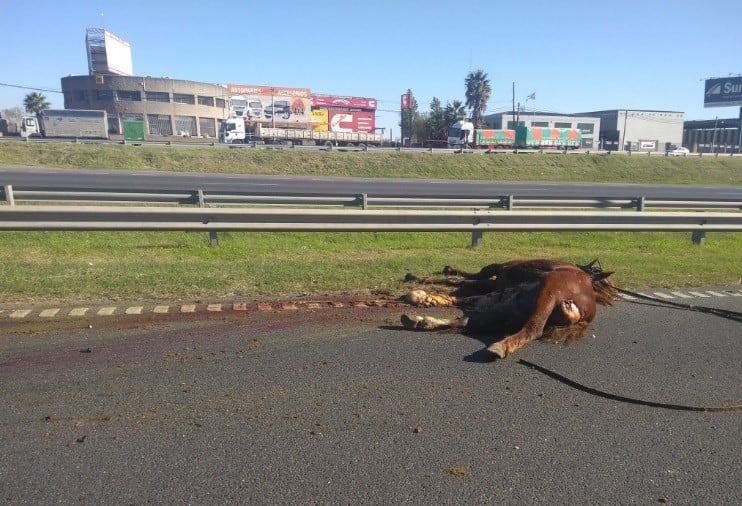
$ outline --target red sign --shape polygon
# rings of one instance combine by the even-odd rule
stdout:
[[[406,93],[402,95],[401,96],[401,108],[402,110],[411,109],[412,105],[412,97],[411,93]]]
[[[356,111],[352,112],[340,111],[328,111],[328,123],[329,131],[336,132],[364,132],[373,133],[375,129],[375,117],[374,113],[365,111]]]
[[[359,97],[349,97],[325,95],[312,95],[311,99],[313,107],[331,107],[365,109],[375,110],[377,107],[377,103],[376,99]]]

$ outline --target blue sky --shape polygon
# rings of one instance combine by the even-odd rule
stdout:
[[[377,125],[399,136],[399,98],[408,88],[412,90],[421,112],[427,111],[434,96],[443,102],[463,100],[467,73],[480,68],[488,74],[493,89],[486,113],[510,110],[515,82],[515,100],[522,102],[534,91],[537,99],[525,103],[528,109],[564,113],[621,108],[684,111],[686,120],[738,117],[739,108],[703,108],[704,78],[742,74],[741,2],[726,0],[531,1],[343,0],[224,1],[154,0],[148,1],[37,0],[31,9],[26,1],[0,0],[0,33],[5,44],[0,76],[0,110],[22,105],[23,98],[29,91],[11,85],[59,91],[62,76],[86,74],[85,28],[105,28],[131,42],[134,74],[210,82],[311,88],[312,92],[378,98]],[[54,108],[64,107],[60,93],[44,91]]]

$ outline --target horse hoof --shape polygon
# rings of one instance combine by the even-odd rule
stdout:
[[[507,356],[507,352],[505,348],[500,342],[496,342],[491,345],[487,348],[487,351],[496,355],[500,358],[504,358]]]
[[[404,328],[409,329],[417,329],[421,321],[422,323],[423,318],[419,316],[412,316],[405,314],[403,314],[400,319],[402,324]]]

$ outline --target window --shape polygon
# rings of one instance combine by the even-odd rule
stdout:
[[[197,99],[199,105],[210,106],[214,107],[214,97],[204,96],[198,96]]]
[[[113,99],[113,95],[111,90],[96,90],[96,99],[100,101],[112,101]]]
[[[171,121],[169,116],[165,115],[147,115],[148,127],[149,133],[153,135],[172,135],[172,126]]]
[[[536,127],[549,127],[548,122],[538,121],[533,121],[532,123],[531,121],[531,126]]]
[[[194,95],[187,94],[183,94],[173,93],[173,102],[176,103],[195,105],[195,100]]]
[[[201,137],[216,137],[215,123],[213,118],[199,118],[199,129]]]
[[[156,102],[160,102],[169,103],[169,93],[165,92],[154,92],[146,91],[145,96],[147,101]]]
[[[217,98],[215,99],[216,105],[216,107],[225,108],[226,106],[226,100],[222,98]]]
[[[176,134],[180,136],[196,136],[196,118],[191,116],[175,116]]]
[[[581,131],[582,134],[593,134],[594,132],[594,124],[592,123],[578,123],[577,125],[577,129]]]
[[[555,122],[554,124],[554,128],[572,128],[572,126],[571,122]]]
[[[137,90],[136,91],[118,90],[117,95],[118,100],[123,101],[141,101],[141,92]]]

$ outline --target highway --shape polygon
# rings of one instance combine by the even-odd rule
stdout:
[[[624,198],[628,196],[667,199],[705,198],[710,200],[729,199],[742,200],[742,187],[702,185],[667,185],[590,183],[444,180],[428,179],[349,178],[333,177],[240,175],[112,170],[88,170],[27,167],[0,165],[0,185],[47,187],[70,189],[94,188],[98,189],[163,190],[195,190],[247,192],[257,195],[332,195],[345,196],[365,194],[378,196],[434,198],[456,197],[471,198],[516,194],[520,197],[591,197]]]
[[[594,328],[583,341],[567,346],[532,343],[508,359],[493,361],[483,350],[491,338],[402,330],[398,323],[402,308],[359,307],[182,314],[0,319],[0,446],[0,500],[5,503],[188,504],[742,504],[742,411],[693,411],[689,409],[742,404],[740,322],[717,316],[638,301],[619,300],[612,308],[601,308]],[[679,300],[686,303],[742,311],[742,291],[715,287],[718,296]],[[521,361],[540,366],[577,383],[554,377]],[[621,401],[600,392],[623,396]]]

